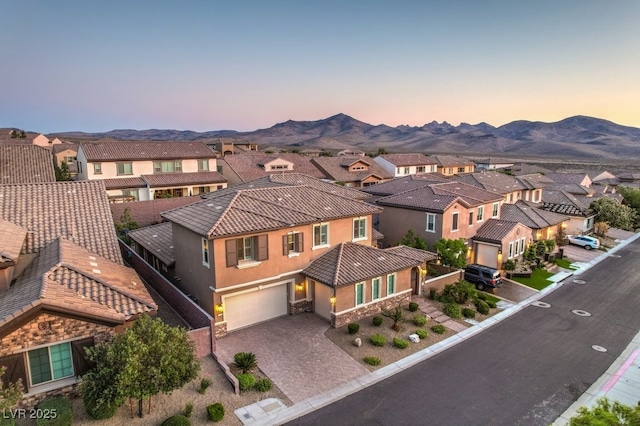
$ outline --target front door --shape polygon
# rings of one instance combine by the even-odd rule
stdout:
[[[420,273],[418,268],[414,267],[411,271],[411,286],[413,290],[413,294],[419,295],[420,293]]]

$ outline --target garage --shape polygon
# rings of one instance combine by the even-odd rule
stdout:
[[[494,268],[498,267],[497,263],[498,253],[498,247],[496,246],[478,243],[476,243],[476,258],[475,263],[486,266]]]
[[[223,303],[225,307],[224,317],[227,323],[227,330],[231,331],[288,314],[287,290],[288,282],[274,284],[261,286],[242,293],[223,297]]]

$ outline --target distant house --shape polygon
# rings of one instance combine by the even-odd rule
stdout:
[[[34,138],[32,142],[34,145],[50,149],[54,145],[60,144],[63,142],[59,139],[55,137],[52,141],[44,135],[40,134]]]
[[[525,175],[538,174],[537,173],[545,175],[548,173],[554,173],[554,171],[548,168],[535,164],[521,163],[517,163],[507,167],[504,169],[506,173],[516,176]]]
[[[214,151],[219,152],[223,157],[227,155],[240,154],[250,152],[258,152],[259,150],[258,144],[248,142],[232,141],[226,141],[219,140],[211,142],[207,142],[207,144],[213,152]]]
[[[460,175],[456,177],[456,180],[494,192],[504,195],[504,203],[513,203],[519,200],[531,201],[537,203],[541,201],[542,193],[544,187],[548,186],[551,181],[548,177],[537,174],[533,175],[512,176],[502,173],[494,171],[483,172]]]
[[[338,157],[347,156],[358,156],[362,157],[366,155],[363,151],[356,149],[347,149],[340,151],[336,154]]]
[[[416,174],[429,173],[435,173],[437,170],[437,162],[434,158],[426,156],[422,154],[384,154],[373,158],[373,160],[379,164],[390,174],[394,177],[399,177]]]
[[[461,157],[449,155],[435,155],[431,157],[437,162],[437,172],[438,172],[446,176],[451,176],[455,174],[466,173],[472,173],[475,169],[475,163],[468,159]]]
[[[262,153],[252,153],[250,154],[243,154],[231,155],[224,158],[218,159],[218,164],[219,170],[229,182],[229,186],[233,186],[275,174],[285,175],[291,173],[303,174],[322,179],[327,176],[311,163],[311,158],[299,154],[291,153],[270,154]]]
[[[546,190],[543,195],[542,202],[542,209],[568,216],[570,219],[566,231],[569,234],[580,234],[592,232],[594,226],[595,214],[589,207],[594,198],[571,194],[571,193],[560,190]]]
[[[540,204],[521,200],[514,203],[506,203],[501,206],[501,219],[512,222],[519,222],[531,229],[533,240],[540,240],[555,239],[558,232],[559,227],[568,227],[569,216],[542,209]]]
[[[545,176],[550,179],[554,182],[558,184],[575,184],[589,188],[592,183],[592,181],[588,174],[583,172],[578,173],[546,173]]]
[[[216,156],[203,142],[166,142],[130,141],[128,142],[105,142],[83,143],[79,146],[77,158],[78,180],[104,180],[107,192],[112,202],[152,200],[157,198],[174,197],[184,197],[202,194],[227,187],[227,181],[216,169]]]
[[[70,174],[74,178],[77,174],[77,158],[78,144],[68,143],[62,143],[60,144],[53,145],[52,150],[54,156],[54,160],[59,167],[61,167],[63,162],[66,163]]]
[[[15,145],[11,144],[0,144],[0,184],[45,183],[56,181],[51,151],[35,145],[19,144]]]
[[[475,160],[476,171],[490,171],[500,169],[504,169],[513,166],[513,164],[505,159],[493,158],[486,158],[484,159],[479,159]]]
[[[384,182],[392,178],[392,175],[369,157],[363,156],[352,157],[343,156],[341,157],[319,157],[311,159],[311,162],[324,174],[326,178],[345,186],[350,187],[365,187]]]
[[[521,223],[498,219],[490,219],[480,227],[472,238],[472,245],[471,256],[473,263],[479,264],[500,269],[502,268],[502,264],[508,260],[517,260],[521,259],[526,249],[532,241],[532,230]]]

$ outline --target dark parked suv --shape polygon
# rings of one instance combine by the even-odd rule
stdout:
[[[483,290],[486,288],[496,288],[502,286],[502,281],[500,273],[497,269],[477,264],[471,264],[466,266],[464,273],[464,279],[469,282],[474,284],[478,290]]]

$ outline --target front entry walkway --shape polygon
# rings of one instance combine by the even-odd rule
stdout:
[[[352,358],[323,335],[330,326],[327,321],[311,313],[283,317],[230,333],[226,336],[217,340],[217,351],[221,361],[231,365],[235,352],[252,352],[256,355],[258,366],[286,396],[295,403],[329,390],[349,381],[369,373],[367,369]]]

